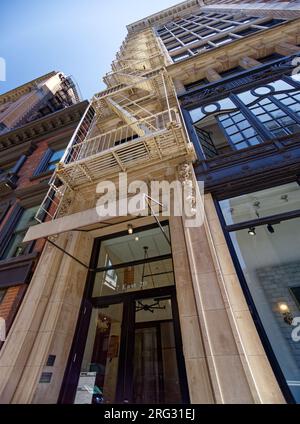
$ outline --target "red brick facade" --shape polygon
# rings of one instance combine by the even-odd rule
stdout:
[[[18,209],[38,206],[48,190],[48,182],[51,177],[51,172],[42,172],[40,176],[34,176],[35,171],[40,164],[47,150],[62,150],[66,147],[79,121],[87,106],[87,102],[82,102],[46,117],[49,124],[49,131],[44,131],[45,125],[41,127],[42,131],[41,136],[33,136],[29,144],[27,140],[28,149],[23,152],[24,148],[20,145],[20,156],[25,155],[26,159],[17,173],[17,179],[16,188],[5,195],[0,196],[0,206],[5,203],[10,205],[2,219],[0,226],[0,250],[2,250],[1,242],[6,243],[16,224],[12,223],[13,219],[18,223],[18,217],[13,218]],[[0,288],[6,290],[4,297],[0,304],[0,317],[4,318],[6,323],[6,332],[8,332],[12,324],[24,296],[32,274],[37,264],[39,256],[45,244],[45,240],[42,239],[35,242],[31,247],[30,252],[21,256],[7,259],[0,258]],[[2,157],[11,155],[10,147],[0,152]],[[17,130],[27,135],[30,132],[25,127]],[[6,231],[6,237],[4,242],[1,237]]]

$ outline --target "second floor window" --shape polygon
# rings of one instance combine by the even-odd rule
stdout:
[[[40,162],[34,173],[34,176],[37,176],[43,173],[53,171],[55,170],[56,166],[61,159],[65,151],[65,149],[57,150],[48,149],[45,153]]]
[[[59,162],[63,155],[65,150],[64,149],[62,150],[54,151],[51,156],[46,167],[46,170],[44,171],[54,171],[58,162]]]
[[[0,304],[1,304],[4,298],[6,293],[6,289],[0,289]]]
[[[299,75],[291,77],[283,77],[273,82],[262,85],[243,92],[230,94],[227,98],[190,110],[190,115],[204,158],[208,159],[221,154],[250,147],[272,139],[286,136],[300,132],[300,92]]]
[[[37,222],[34,218],[36,213],[38,209],[38,205],[27,209],[24,209],[11,235],[3,254],[2,255],[1,259],[7,259],[15,257],[28,253],[28,249],[29,245],[27,243],[23,243],[23,240],[27,231],[30,226],[37,224]]]

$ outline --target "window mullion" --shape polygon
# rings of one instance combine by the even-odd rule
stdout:
[[[230,137],[230,135],[228,135],[226,130],[223,126],[221,121],[219,119],[219,113],[216,117],[216,119],[218,123],[218,125],[225,138],[232,149],[233,150],[237,150],[235,145],[232,141]]]
[[[274,103],[290,117],[296,121],[296,122],[300,124],[300,117],[296,114],[289,108],[287,106],[280,102],[281,101],[275,98],[276,97],[271,96],[272,102]]]
[[[245,104],[239,99],[237,95],[231,93],[230,98],[237,107],[237,108],[241,110],[241,111],[248,120],[251,125],[255,128],[258,134],[262,137],[264,141],[269,140],[274,138],[271,132],[268,131],[265,127],[255,116],[252,112],[251,113]]]
[[[291,76],[284,75],[280,78],[284,81],[290,85],[294,86],[296,89],[300,89],[300,81],[297,81],[291,78]]]

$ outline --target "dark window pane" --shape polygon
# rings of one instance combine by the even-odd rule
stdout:
[[[244,30],[237,32],[234,33],[241,36],[244,36],[252,34],[257,32],[261,30],[259,28],[255,28],[249,27],[251,28],[248,28]]]
[[[231,69],[220,73],[220,74],[222,77],[223,78],[233,75],[234,75],[245,70],[245,69],[240,66],[238,66],[236,67]]]
[[[185,90],[188,91],[193,90],[209,83],[209,81],[205,78],[203,78],[203,79],[195,81],[195,82],[185,85]]]
[[[268,21],[261,24],[259,25],[267,27],[272,27],[281,23],[285,21],[281,19],[272,19]]]
[[[270,55],[263,57],[265,58],[259,58],[258,61],[262,63],[266,63],[274,61],[279,59],[283,57],[282,55],[275,53]]]

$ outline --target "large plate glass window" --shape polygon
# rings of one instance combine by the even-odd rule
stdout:
[[[288,184],[224,200],[219,202],[232,245],[238,260],[239,264],[264,330],[281,370],[286,383],[296,402],[300,403],[300,348],[296,327],[292,325],[295,318],[300,318],[300,186],[296,183]]]

